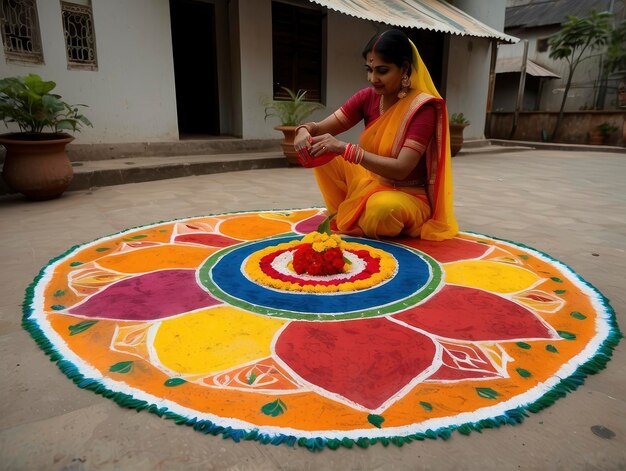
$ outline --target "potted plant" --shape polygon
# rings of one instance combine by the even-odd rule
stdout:
[[[307,90],[300,90],[296,93],[285,87],[281,87],[288,94],[288,98],[283,100],[275,100],[268,97],[263,98],[261,101],[265,108],[265,117],[266,121],[270,117],[277,117],[281,124],[273,128],[283,132],[283,139],[281,143],[282,149],[289,163],[293,165],[300,165],[293,145],[296,127],[301,124],[312,112],[323,107],[320,103],[305,101]]]
[[[589,134],[589,145],[601,145],[605,144],[608,137],[614,132],[618,130],[618,126],[608,122],[604,122],[592,129]]]
[[[20,131],[0,135],[0,144],[6,148],[6,153],[2,176],[6,183],[14,190],[23,194],[29,199],[44,200],[59,197],[68,186],[73,176],[73,170],[65,149],[66,145],[75,138],[61,131],[79,131],[81,126],[91,126],[90,121],[80,113],[79,107],[86,105],[70,105],[63,101],[60,95],[50,93],[57,85],[52,81],[44,81],[36,73],[21,77],[8,77],[0,80],[0,118],[7,126],[11,123],[16,123]]]
[[[463,143],[463,130],[471,123],[464,117],[463,113],[454,113],[449,117],[450,138],[451,152],[451,156],[455,156],[459,152],[462,147]]]

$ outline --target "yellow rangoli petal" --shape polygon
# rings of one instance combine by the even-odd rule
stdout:
[[[232,307],[221,306],[163,321],[158,329],[153,342],[155,352],[159,360],[165,367],[182,374],[206,374],[220,371],[253,361],[270,355],[270,345],[275,333],[286,322],[280,320],[252,314]]]
[[[286,221],[292,223],[296,223],[309,218],[316,215],[320,213],[320,210],[316,209],[305,211],[283,212],[285,213],[279,212],[259,213],[259,216],[263,218],[282,221]]]
[[[484,261],[462,261],[444,264],[446,282],[458,285],[477,288],[497,293],[513,293],[525,290],[537,284],[541,279],[534,273],[518,266],[507,263]]]

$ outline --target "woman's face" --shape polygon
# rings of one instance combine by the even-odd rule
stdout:
[[[401,87],[402,76],[407,72],[393,63],[385,62],[381,56],[374,52],[369,52],[366,57],[366,68],[368,80],[372,85],[377,95],[383,95],[397,94]]]

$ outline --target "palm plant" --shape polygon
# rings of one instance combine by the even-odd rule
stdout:
[[[296,126],[300,124],[314,111],[324,107],[320,103],[314,102],[306,101],[307,90],[301,90],[295,92],[286,87],[281,87],[288,94],[289,98],[285,100],[275,100],[268,97],[263,98],[261,101],[265,108],[265,119],[272,117],[277,117],[283,126]]]

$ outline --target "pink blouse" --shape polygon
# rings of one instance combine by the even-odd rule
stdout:
[[[380,117],[379,105],[380,105],[381,96],[376,94],[372,86],[358,91],[339,108],[343,115],[334,114],[347,129],[351,128],[363,120],[366,126],[376,119]],[[421,156],[433,135],[435,127],[435,117],[436,113],[434,107],[428,104],[421,107],[413,116],[408,127],[403,146],[416,150]]]

